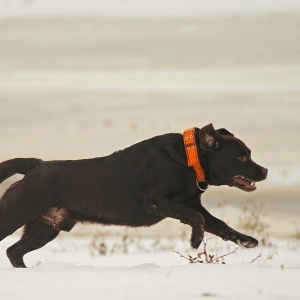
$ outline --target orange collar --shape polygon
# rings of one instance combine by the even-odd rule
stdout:
[[[200,188],[198,182],[206,182],[205,175],[205,173],[202,166],[201,165],[196,142],[195,132],[195,128],[191,128],[184,131],[183,136],[184,145],[185,147],[188,164],[189,167],[193,167],[195,171],[196,175],[196,179],[198,187],[200,190],[204,191],[205,189]]]

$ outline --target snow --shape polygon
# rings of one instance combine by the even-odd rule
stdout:
[[[108,299],[196,299],[203,297],[225,299],[252,299],[271,299],[275,296],[279,299],[297,299],[297,274],[295,270],[272,270],[264,269],[260,272],[262,277],[257,276],[257,268],[243,268],[229,267],[225,271],[223,266],[193,266],[160,268],[154,265],[125,268],[113,268],[71,267],[62,265],[53,269],[36,269],[28,271],[6,272],[5,276],[9,282],[13,281],[17,288],[12,291],[5,286],[0,293],[7,299],[16,299],[25,295],[33,299],[42,299],[64,298],[81,299],[85,296],[89,299],[103,298]],[[248,283],[246,278],[256,278]],[[29,286],[33,287],[30,292]],[[38,275],[39,280],[35,281]]]
[[[25,260],[29,267],[28,269],[14,269],[9,265],[4,255],[5,246],[12,243],[17,237],[10,237],[0,244],[1,262],[0,272],[1,276],[1,298],[6,299],[42,299],[64,298],[81,299],[85,297],[89,299],[101,298],[110,299],[203,299],[207,298],[228,299],[277,299],[300,299],[300,294],[298,284],[300,272],[300,259],[298,253],[300,244],[290,240],[277,240],[277,246],[269,248],[260,246],[254,249],[246,249],[238,248],[235,253],[224,257],[225,264],[190,263],[173,251],[180,251],[181,254],[194,256],[203,250],[203,245],[198,251],[189,249],[188,240],[168,240],[165,246],[169,243],[170,249],[148,248],[147,244],[152,243],[150,239],[142,239],[138,242],[146,247],[141,250],[128,250],[128,253],[110,253],[102,255],[91,252],[91,238],[68,235],[59,238],[42,249],[27,255]],[[221,255],[228,253],[238,246],[214,238],[207,241],[209,253]],[[106,243],[111,244],[121,242],[107,238]],[[136,243],[138,239],[134,239],[130,244]]]

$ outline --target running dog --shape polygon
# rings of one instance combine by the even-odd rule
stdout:
[[[266,179],[268,170],[251,160],[251,151],[244,143],[224,128],[215,130],[212,123],[201,128],[191,128],[182,134],[174,133],[153,137],[105,157],[79,160],[55,161],[44,161],[33,158],[17,158],[5,161],[0,164],[0,182],[17,173],[25,175],[23,179],[9,187],[0,201],[0,241],[24,225],[24,232],[20,240],[7,250],[7,255],[14,267],[26,267],[23,260],[24,254],[42,247],[58,236],[60,231],[70,231],[77,222],[88,222],[109,225],[122,225],[134,227],[153,225],[168,217],[173,218],[190,225],[192,229],[191,246],[197,249],[202,242],[205,231],[248,248],[254,247],[259,244],[256,239],[236,231],[220,220],[210,214],[201,204],[201,195],[209,185],[217,186],[224,185],[233,186],[247,192],[255,191],[256,187],[255,183]]]

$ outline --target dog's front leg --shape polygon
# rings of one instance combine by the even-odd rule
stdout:
[[[235,230],[226,224],[226,223],[210,214],[206,209],[202,206],[200,201],[197,201],[190,203],[190,206],[200,213],[201,213],[205,220],[205,231],[211,233],[220,237],[224,240],[229,240],[235,243],[245,247],[250,248],[254,247],[258,245],[258,241],[254,238],[241,233]]]
[[[162,199],[148,200],[145,201],[145,206],[148,213],[152,213],[160,216],[174,218],[184,222],[184,223],[189,224],[192,228],[191,242],[191,246],[196,249],[200,246],[204,236],[204,224],[205,222],[203,216],[198,212],[186,205],[178,203],[174,200],[169,199],[165,198],[160,198]]]

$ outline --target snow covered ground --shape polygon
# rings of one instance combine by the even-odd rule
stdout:
[[[300,165],[299,161],[300,101],[300,2],[296,0],[279,1],[273,0],[202,0],[127,0],[0,0],[0,161],[14,157],[38,157],[44,159],[72,159],[102,156],[152,136],[169,132],[180,132],[192,126],[202,126],[211,122],[218,128],[225,127],[243,140],[252,150],[254,160],[269,169],[268,179],[258,184],[258,190],[249,194],[228,187],[210,188],[203,196],[204,205],[212,213],[237,229],[244,231],[243,221],[256,211],[260,226],[254,236],[259,238],[260,246],[254,249],[239,249],[233,254],[224,257],[226,264],[191,264],[175,252],[194,257],[203,250],[193,251],[188,245],[189,227],[172,220],[166,220],[151,228],[136,230],[78,225],[70,234],[63,234],[45,247],[26,256],[27,270],[15,270],[9,263],[4,251],[19,237],[20,231],[0,242],[0,299],[49,299],[66,297],[72,299],[207,299],[300,299],[299,285],[300,269]],[[212,238],[208,243],[209,254],[220,255],[233,251],[237,246]],[[1,184],[1,192],[20,176]],[[101,242],[101,250],[105,255],[98,254]]]
[[[23,270],[17,270],[10,267],[2,255],[0,272],[1,280],[1,298],[6,299],[48,299],[68,297],[74,299],[81,299],[85,297],[89,299],[202,299],[210,298],[223,299],[299,299],[299,271],[300,265],[299,252],[300,242],[276,240],[277,245],[269,248],[265,247],[260,247],[253,249],[239,249],[234,253],[223,258],[224,264],[190,263],[172,250],[177,251],[186,256],[197,257],[197,253],[203,252],[203,246],[198,251],[188,250],[188,240],[166,240],[158,244],[157,240],[133,239],[128,244],[128,250],[121,238],[113,240],[105,239],[111,250],[115,244],[119,246],[115,252],[100,256],[95,250],[94,242],[89,238],[66,236],[52,243],[35,253],[29,254],[26,259],[29,269]],[[207,241],[208,254],[218,256],[226,255],[238,247],[237,246],[213,239]],[[9,238],[0,244],[0,251],[3,252],[4,247],[12,242],[13,238]],[[141,249],[131,249],[136,243]],[[121,253],[125,251],[130,253]]]

